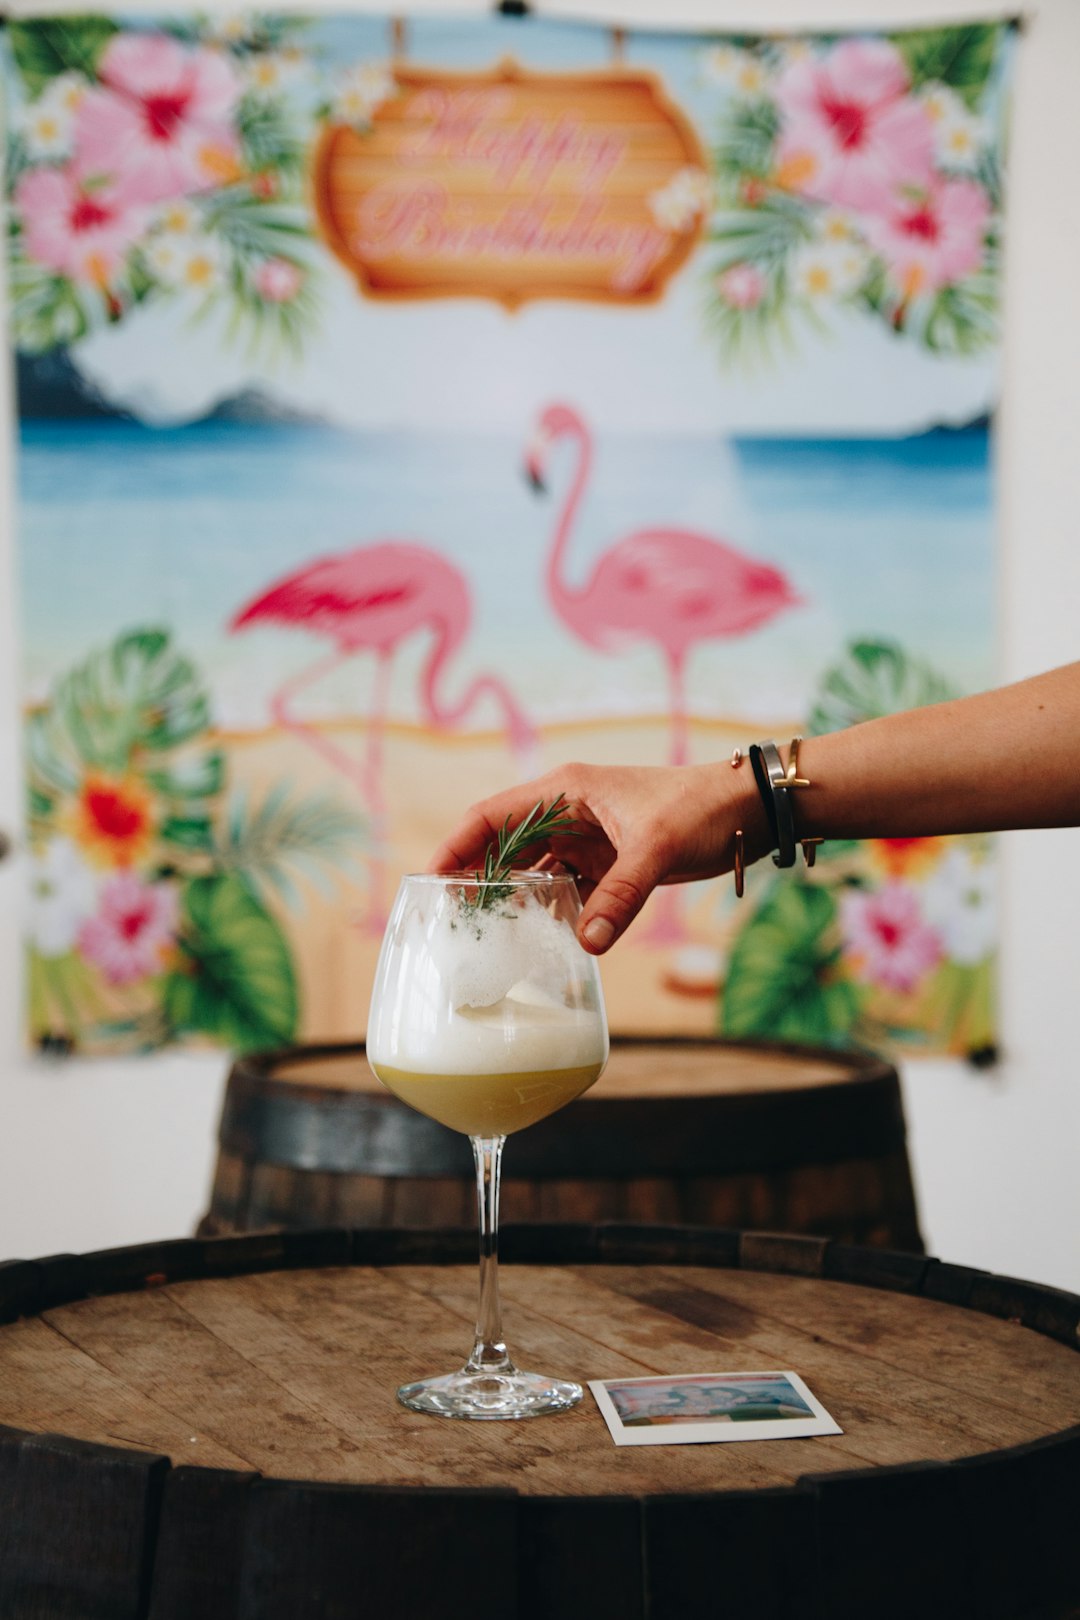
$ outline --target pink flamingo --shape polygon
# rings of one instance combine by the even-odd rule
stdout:
[[[507,736],[527,774],[537,734],[507,687],[496,676],[482,674],[473,679],[457,703],[444,702],[440,692],[446,666],[465,639],[471,618],[470,592],[463,574],[442,555],[416,544],[392,541],[360,547],[312,562],[276,582],[238,611],[228,626],[233,632],[258,623],[304,628],[332,643],[332,651],[282,684],[270,699],[274,721],[298,736],[356,784],[371,814],[373,851],[370,860],[369,925],[378,932],[385,925],[384,868],[386,805],[382,782],[383,748],[392,659],[399,641],[426,627],[433,632],[432,645],[420,675],[418,696],[426,723],[443,732],[455,728],[483,696],[493,696],[501,709]],[[369,713],[365,759],[357,763],[329,739],[294,716],[291,705],[296,695],[351,657],[372,650],[377,658],[375,687]]]
[[[681,528],[640,529],[615,543],[602,555],[580,590],[570,585],[562,574],[570,536],[592,469],[592,438],[583,420],[571,407],[555,403],[544,410],[526,452],[526,470],[533,487],[543,493],[549,452],[558,440],[569,439],[577,446],[576,468],[557,520],[546,569],[548,595],[561,619],[587,646],[612,653],[637,640],[651,640],[661,651],[667,668],[671,727],[670,763],[683,765],[688,759],[688,722],[685,685],[686,659],[699,641],[743,634],[760,626],[799,600],[786,577],[776,568],[747,557],[722,540]],[[648,937],[673,941],[686,935],[676,920],[674,896],[668,891],[659,895],[659,913]]]

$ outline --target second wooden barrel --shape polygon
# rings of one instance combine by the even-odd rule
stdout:
[[[609,1066],[596,1086],[561,1112],[510,1138],[504,1159],[502,1213],[507,1222],[631,1220],[754,1226],[916,1251],[922,1250],[897,1071],[877,1056],[807,1047],[673,1038],[614,1038]],[[472,1159],[466,1139],[400,1103],[373,1078],[360,1045],[309,1048],[240,1058],[228,1075],[211,1206],[199,1230],[204,1235],[336,1225],[468,1226],[476,1217]]]

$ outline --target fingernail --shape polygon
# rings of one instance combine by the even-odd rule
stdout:
[[[602,951],[610,945],[615,935],[614,925],[607,919],[602,917],[593,917],[583,929],[583,937],[596,951]]]

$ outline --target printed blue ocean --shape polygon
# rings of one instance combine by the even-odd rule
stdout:
[[[471,630],[455,657],[452,684],[490,667],[515,680],[538,718],[664,712],[666,693],[662,658],[645,642],[608,655],[583,645],[558,621],[544,587],[545,560],[572,468],[556,461],[548,494],[532,493],[522,472],[526,432],[505,438],[420,434],[357,434],[315,426],[206,423],[170,432],[108,422],[24,422],[19,473],[20,558],[28,693],[36,699],[73,659],[134,625],[165,624],[210,677],[224,713],[259,723],[253,687],[309,663],[318,651],[309,635],[286,626],[226,634],[230,616],[271,582],[318,558],[387,540],[415,542],[439,551],[463,572],[473,603]],[[590,481],[571,541],[567,574],[579,586],[608,547],[637,528],[697,530],[784,571],[800,602],[748,635],[700,643],[689,659],[689,693],[696,713],[747,716],[778,702],[799,713],[808,671],[822,670],[852,638],[893,639],[939,668],[961,690],[993,679],[994,573],[989,435],[978,428],[889,441],[599,437]],[[363,655],[311,699],[324,712],[363,712],[372,674]],[[402,650],[392,693],[397,718],[416,718],[410,686],[426,640],[422,631]]]

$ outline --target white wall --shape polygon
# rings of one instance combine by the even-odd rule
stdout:
[[[1080,911],[1080,831],[1007,835],[1002,983],[1004,1063],[988,1076],[945,1062],[912,1063],[903,1073],[911,1146],[928,1246],[942,1257],[1080,1290],[1080,1086],[1071,1049],[1071,1015],[1080,1000],[1080,954],[1073,944]],[[1010,197],[1005,407],[1001,437],[1001,674],[1009,680],[1080,657],[1080,547],[1075,544],[1080,508],[1080,188],[1075,163],[1080,146],[1080,0],[1027,0],[1016,97]],[[205,1207],[226,1058],[174,1053],[140,1061],[44,1064],[23,1054],[20,1041],[17,897],[22,875],[18,859],[0,865],[0,1255],[41,1254],[186,1234]],[[733,0],[546,0],[540,11],[624,21],[754,29],[789,26],[900,25],[1000,13],[1003,7],[972,0],[831,1]],[[14,567],[10,520],[0,525],[0,828],[17,828],[19,815]],[[10,404],[4,400],[4,450],[10,437]],[[1061,747],[1080,753],[1079,740],[1062,736]],[[463,9],[426,0],[424,9]]]

